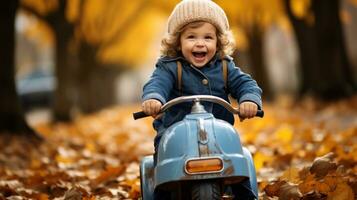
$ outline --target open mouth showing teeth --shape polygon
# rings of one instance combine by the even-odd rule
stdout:
[[[198,58],[202,58],[206,56],[207,53],[205,52],[193,52],[193,56]]]

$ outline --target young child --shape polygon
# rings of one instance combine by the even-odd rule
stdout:
[[[158,145],[161,137],[164,132],[170,125],[183,119],[186,114],[190,113],[192,104],[189,103],[176,105],[162,115],[158,115],[161,106],[170,100],[180,96],[195,95],[213,95],[229,101],[228,96],[229,95],[238,100],[241,120],[254,117],[258,109],[262,107],[261,94],[262,92],[255,81],[247,74],[243,73],[234,63],[230,56],[233,52],[234,44],[234,40],[230,31],[228,21],[225,13],[221,7],[209,0],[184,0],[176,5],[168,20],[168,32],[166,36],[162,41],[161,57],[157,61],[155,69],[150,79],[145,85],[143,89],[143,97],[142,110],[147,114],[155,118],[153,125],[157,133],[154,143],[156,155]],[[234,121],[233,115],[224,108],[216,104],[203,102],[205,109],[219,119],[225,120],[233,125]],[[227,64],[227,81],[224,80],[223,59]],[[182,65],[180,68],[178,74],[178,65]]]

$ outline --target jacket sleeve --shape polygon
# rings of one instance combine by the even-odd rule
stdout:
[[[142,100],[144,101],[150,99],[155,99],[159,100],[162,104],[165,104],[170,94],[170,93],[174,86],[176,78],[176,75],[172,69],[170,71],[169,67],[170,67],[159,61],[158,62],[155,69],[148,82],[144,85],[143,90]]]
[[[239,67],[236,67],[233,61],[230,61],[228,65],[228,88],[233,98],[237,99],[237,100],[239,104],[245,101],[250,101],[256,103],[261,110],[262,106],[262,100],[261,98],[262,92],[261,88],[257,85],[257,83],[250,75],[243,72],[241,70]]]

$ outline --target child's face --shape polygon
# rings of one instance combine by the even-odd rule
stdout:
[[[217,48],[217,38],[216,29],[211,23],[203,22],[201,26],[196,27],[192,27],[188,26],[188,27],[184,29],[180,36],[180,47],[183,55],[187,61],[196,67],[200,68],[204,66],[212,59],[216,52]]]

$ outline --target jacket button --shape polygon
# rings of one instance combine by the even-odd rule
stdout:
[[[207,85],[208,84],[208,80],[207,79],[203,79],[202,82],[203,85]]]

